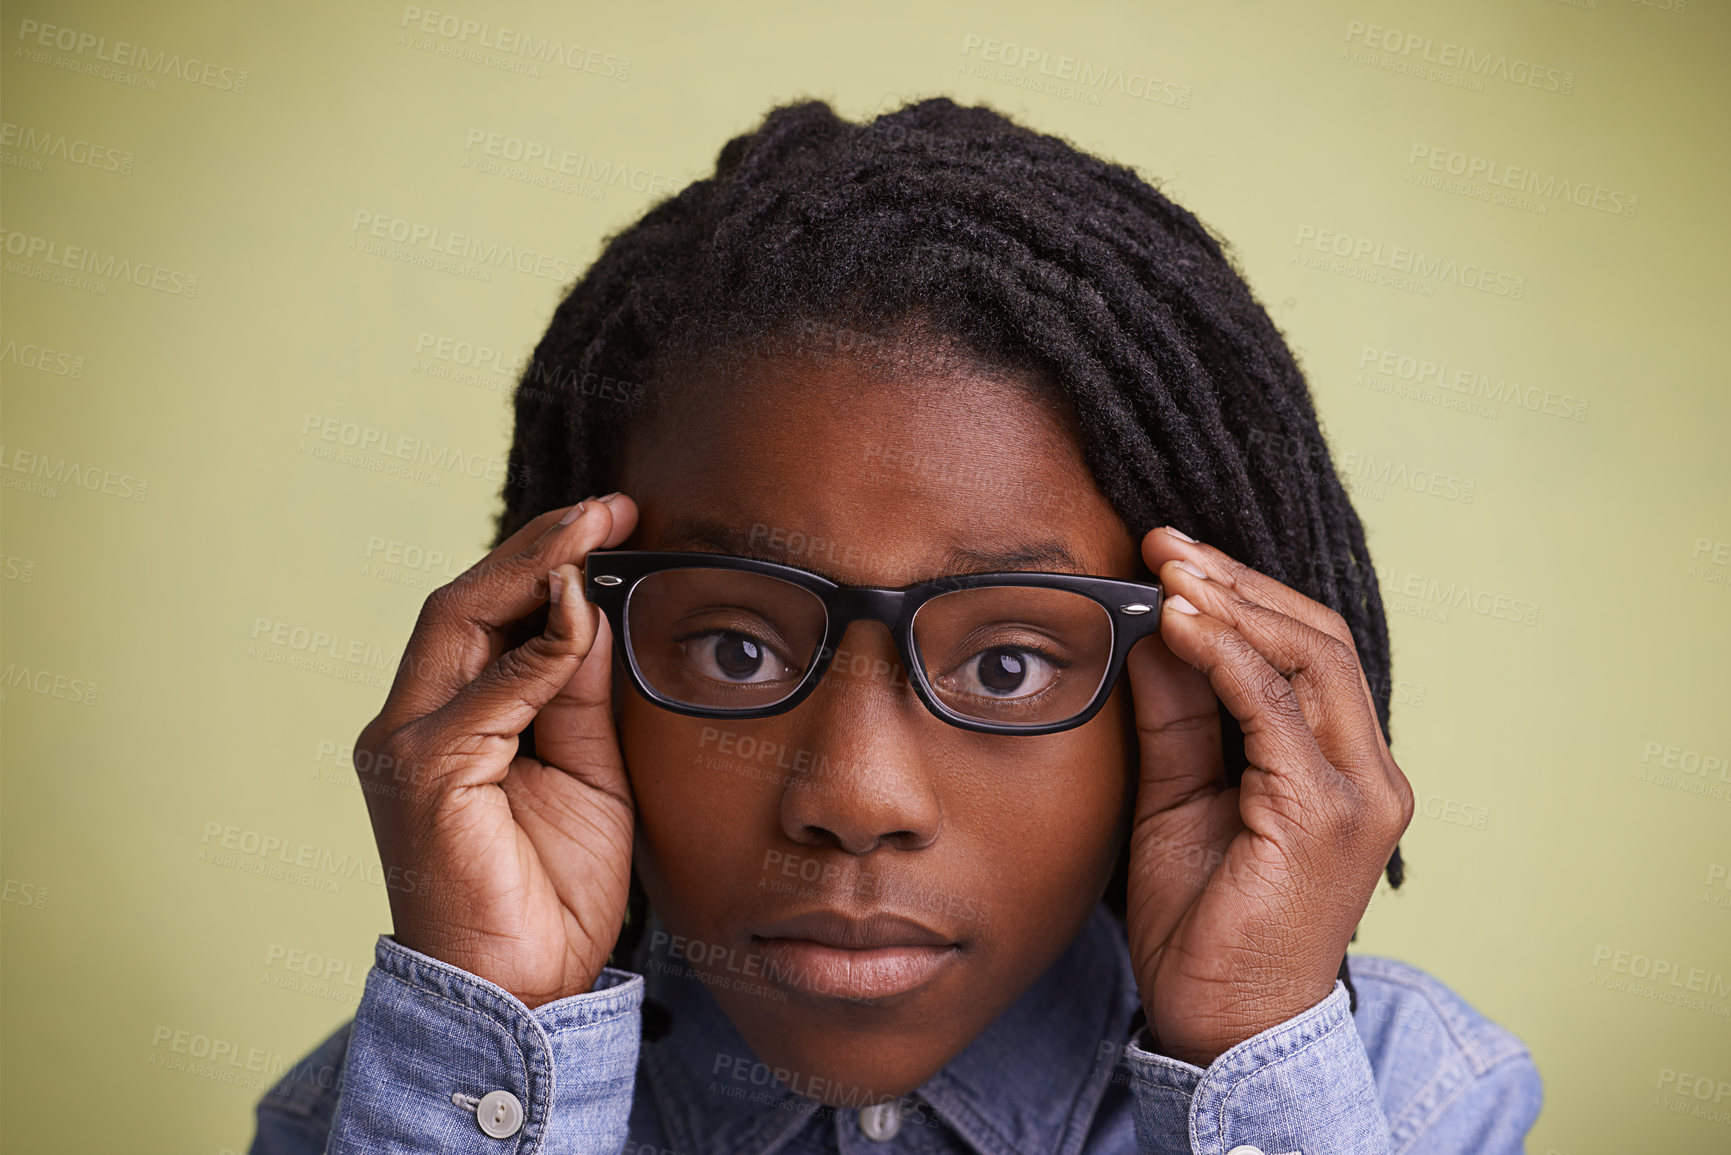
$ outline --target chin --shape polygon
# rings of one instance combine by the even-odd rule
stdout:
[[[774,987],[769,993],[747,993],[723,988],[727,980],[706,980],[711,992],[760,1061],[774,1070],[778,1079],[797,1093],[833,1107],[859,1107],[906,1096],[946,1065],[985,1024],[958,1023],[938,1009],[945,1000],[924,991],[883,1000],[801,997]]]

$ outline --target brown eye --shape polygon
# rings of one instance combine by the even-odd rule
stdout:
[[[795,672],[762,641],[740,631],[723,630],[710,632],[682,640],[682,646],[689,660],[698,673],[714,680],[733,683],[765,682],[784,678]]]
[[[972,656],[954,671],[937,679],[939,690],[981,697],[1005,699],[1032,696],[1048,688],[1057,678],[1059,670],[1055,664],[1034,650],[1017,646],[996,646]]]

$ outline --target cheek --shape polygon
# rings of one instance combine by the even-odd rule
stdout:
[[[978,896],[998,945],[1012,957],[1040,953],[1056,931],[1078,927],[1106,888],[1126,834],[1134,797],[1135,765],[1126,752],[1134,749],[1134,734],[1118,694],[1087,725],[1041,738],[1004,739],[995,759],[980,759],[958,778],[947,812],[949,836],[959,853],[944,874],[948,884]]]
[[[717,722],[674,714],[636,699],[624,703],[619,722],[620,739],[636,803],[639,837],[635,855],[655,905],[681,910],[698,919],[723,907],[726,892],[759,867],[773,827],[775,798],[774,772],[739,756],[743,743],[749,750],[752,739]]]
[[[1133,806],[1135,785],[1134,730],[1122,695],[1115,692],[1097,716],[1084,726],[1051,737],[1064,740],[1042,760],[1042,769],[1007,810],[1004,820],[1019,828],[1018,840],[1031,864],[1042,876],[1041,887],[1072,892],[1091,892],[1103,886],[1112,869]]]

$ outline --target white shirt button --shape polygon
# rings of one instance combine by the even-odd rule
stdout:
[[[1253,1145],[1246,1144],[1237,1146],[1230,1150],[1226,1155],[1265,1155],[1262,1149]]]
[[[858,1116],[858,1125],[867,1138],[879,1142],[888,1141],[896,1136],[901,1127],[901,1113],[897,1102],[894,1101],[860,1109]]]
[[[506,1138],[516,1133],[522,1124],[524,1112],[520,1100],[508,1090],[494,1090],[482,1097],[476,1109],[477,1122],[484,1133],[493,1138]]]

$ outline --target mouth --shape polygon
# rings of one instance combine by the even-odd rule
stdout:
[[[877,1001],[911,993],[927,985],[960,959],[962,944],[918,922],[882,911],[861,920],[833,910],[819,910],[748,928],[752,944],[764,956],[766,978],[784,988],[822,998],[859,1002]]]

